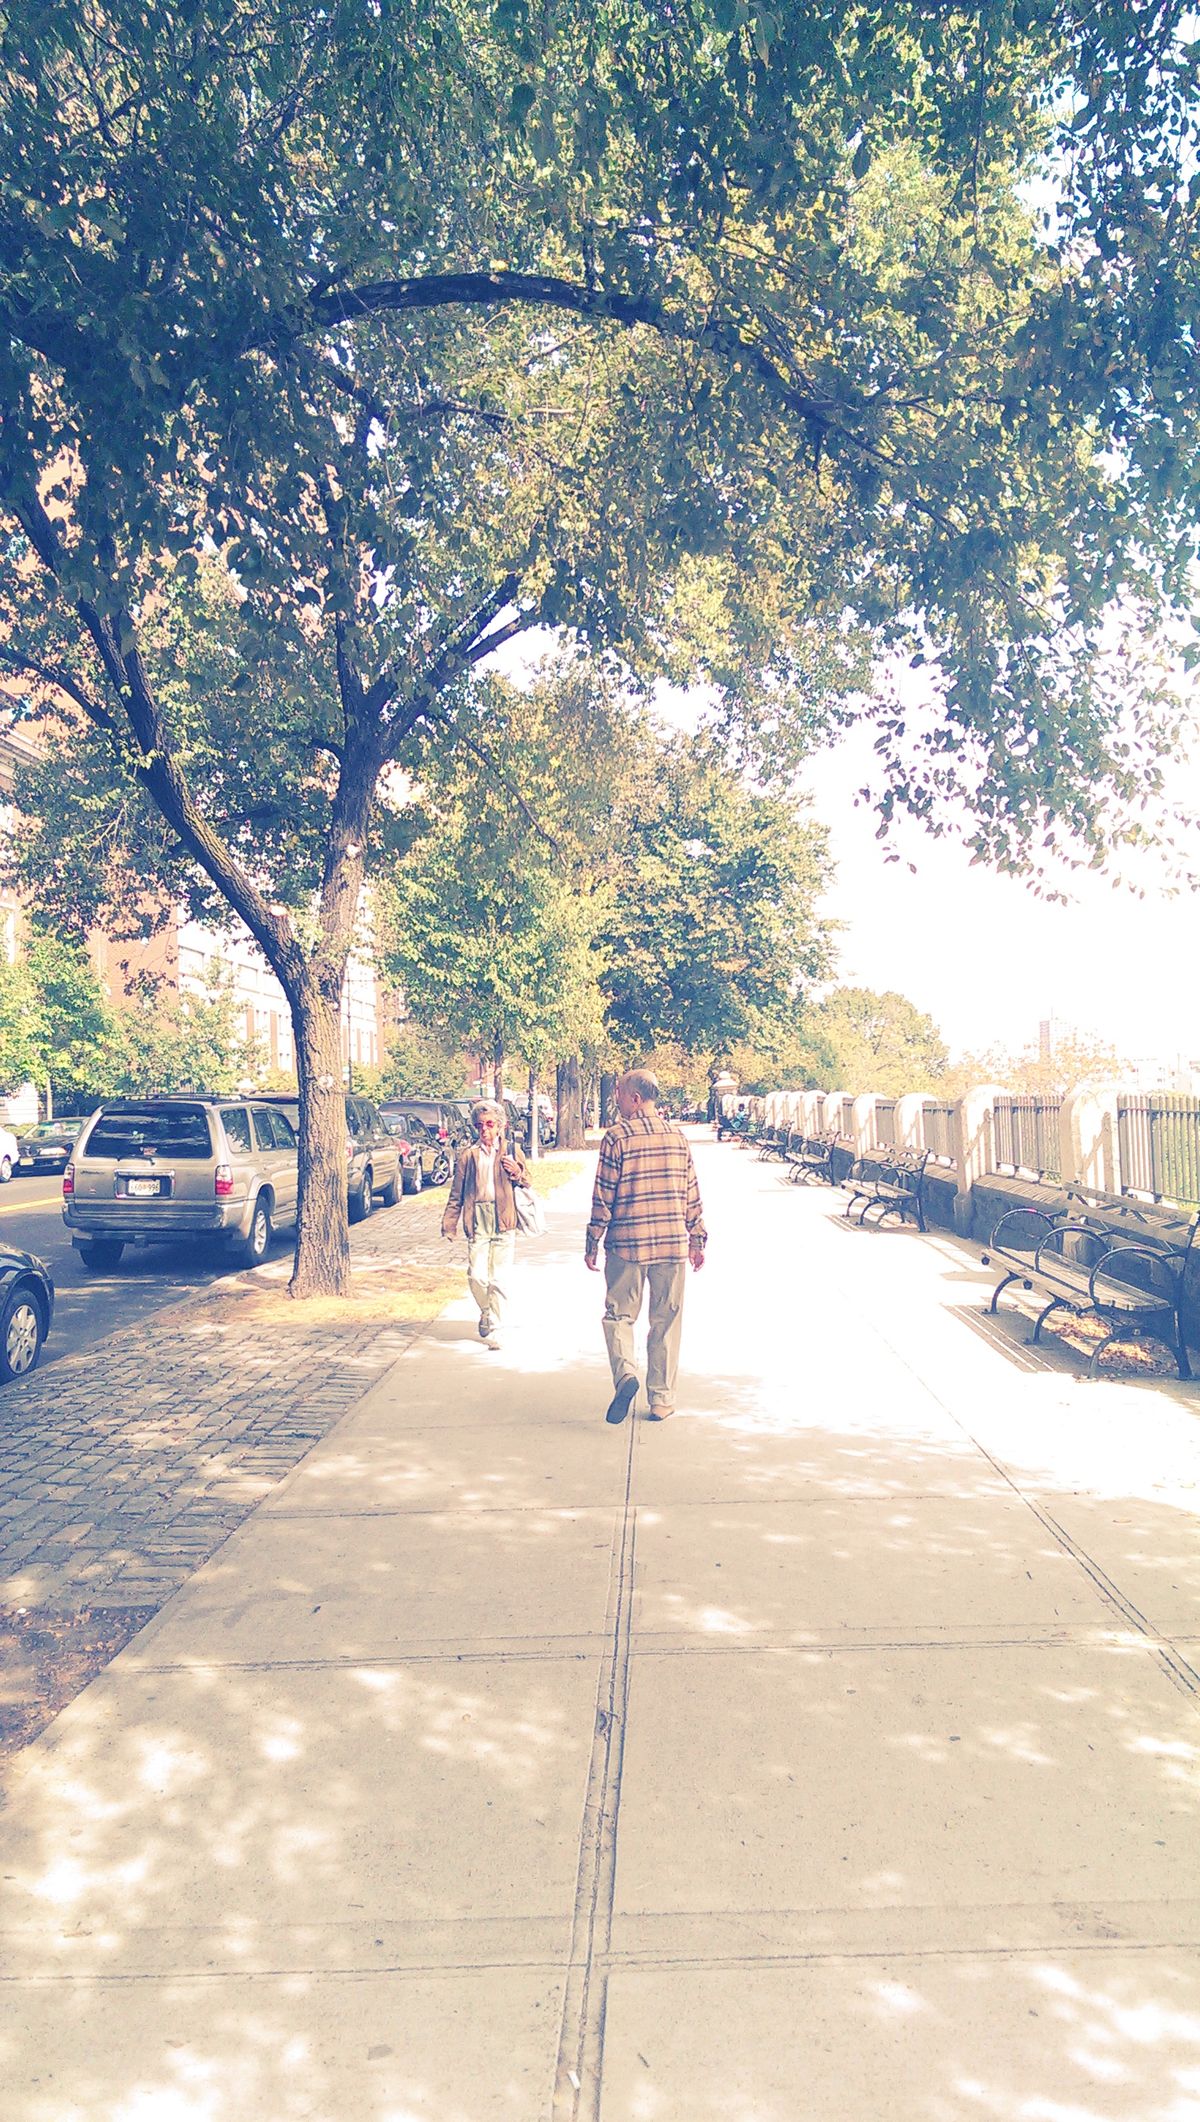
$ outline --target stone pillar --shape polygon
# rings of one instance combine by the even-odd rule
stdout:
[[[807,1135],[814,1136],[820,1134],[823,1129],[823,1117],[824,1093],[811,1090],[802,1093],[800,1099],[800,1124]]]
[[[896,1137],[898,1147],[921,1153],[925,1150],[924,1112],[927,1101],[926,1094],[904,1094],[896,1100]]]
[[[996,1085],[986,1085],[971,1089],[955,1107],[953,1133],[955,1152],[957,1191],[954,1206],[955,1229],[963,1236],[971,1233],[974,1182],[994,1169],[993,1108],[995,1098],[1004,1094]]]
[[[1095,1190],[1117,1194],[1122,1191],[1117,1126],[1118,1087],[1114,1085],[1081,1087],[1067,1094],[1062,1101],[1059,1118],[1061,1170],[1064,1183],[1076,1183]]]
[[[855,1159],[862,1158],[875,1147],[875,1133],[874,1120],[876,1099],[874,1094],[861,1094],[853,1100],[851,1126]]]
[[[823,1095],[821,1102],[822,1108],[822,1131],[841,1134],[842,1100],[841,1093],[830,1092]]]

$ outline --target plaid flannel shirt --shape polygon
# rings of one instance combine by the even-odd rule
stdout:
[[[619,1122],[607,1131],[601,1146],[586,1240],[587,1254],[594,1256],[603,1237],[607,1250],[627,1260],[643,1264],[686,1258],[693,1242],[704,1245],[706,1237],[701,1199],[690,1148],[681,1132],[658,1114],[642,1113]]]

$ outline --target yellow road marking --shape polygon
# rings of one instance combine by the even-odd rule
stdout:
[[[13,1214],[54,1205],[61,1205],[62,1197],[61,1190],[49,1196],[26,1197],[18,1201],[4,1203],[0,1208],[0,1214]]]

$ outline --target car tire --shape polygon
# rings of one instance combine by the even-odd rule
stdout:
[[[401,1178],[403,1192],[408,1195],[415,1195],[421,1191],[422,1177],[421,1168],[419,1163],[413,1168],[403,1168]]]
[[[10,1156],[4,1155],[0,1160],[0,1184],[6,1184],[10,1182],[13,1176],[13,1165]]]
[[[451,1175],[450,1159],[446,1153],[442,1152],[436,1159],[431,1176],[431,1184],[435,1186],[441,1186],[448,1183]]]
[[[269,1252],[272,1234],[272,1219],[269,1199],[261,1193],[255,1200],[248,1235],[238,1240],[233,1250],[233,1256],[240,1266],[251,1268],[258,1266],[265,1260]]]
[[[0,1313],[0,1380],[5,1382],[28,1374],[36,1366],[45,1337],[46,1325],[43,1307],[34,1291],[27,1285],[19,1285],[9,1293]]]
[[[363,1222],[372,1212],[374,1206],[373,1183],[373,1174],[369,1168],[364,1174],[362,1185],[359,1191],[349,1197],[348,1211],[350,1223]]]
[[[402,1190],[399,1168],[381,1192],[381,1199],[384,1206],[390,1208],[398,1204]]]
[[[98,1239],[77,1248],[80,1260],[87,1269],[97,1272],[108,1272],[114,1270],[119,1264],[124,1252],[124,1241]]]

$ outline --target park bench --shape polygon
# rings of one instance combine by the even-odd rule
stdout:
[[[789,1167],[789,1179],[792,1184],[833,1183],[833,1156],[838,1137],[833,1133],[810,1135],[798,1132],[790,1137],[785,1150],[785,1160]]]
[[[766,1127],[759,1136],[757,1142],[759,1161],[782,1160],[786,1158],[789,1144],[793,1138],[793,1131],[787,1127]]]
[[[1055,1209],[1011,1208],[998,1220],[982,1262],[1003,1269],[988,1309],[994,1314],[1002,1291],[1016,1283],[1043,1302],[1030,1340],[1039,1342],[1043,1326],[1056,1310],[1099,1319],[1110,1329],[1091,1355],[1088,1376],[1094,1376],[1102,1353],[1115,1342],[1147,1335],[1170,1346],[1181,1378],[1192,1377],[1182,1317],[1186,1270],[1200,1224],[1200,1212],[1189,1217],[1112,1195],[1069,1188],[1063,1204]]]
[[[867,1156],[856,1163],[846,1184],[851,1192],[844,1214],[849,1218],[861,1201],[857,1219],[861,1228],[874,1210],[879,1209],[877,1222],[881,1225],[890,1214],[902,1221],[911,1216],[922,1233],[926,1228],[924,1205],[924,1184],[929,1152],[895,1150]]]

